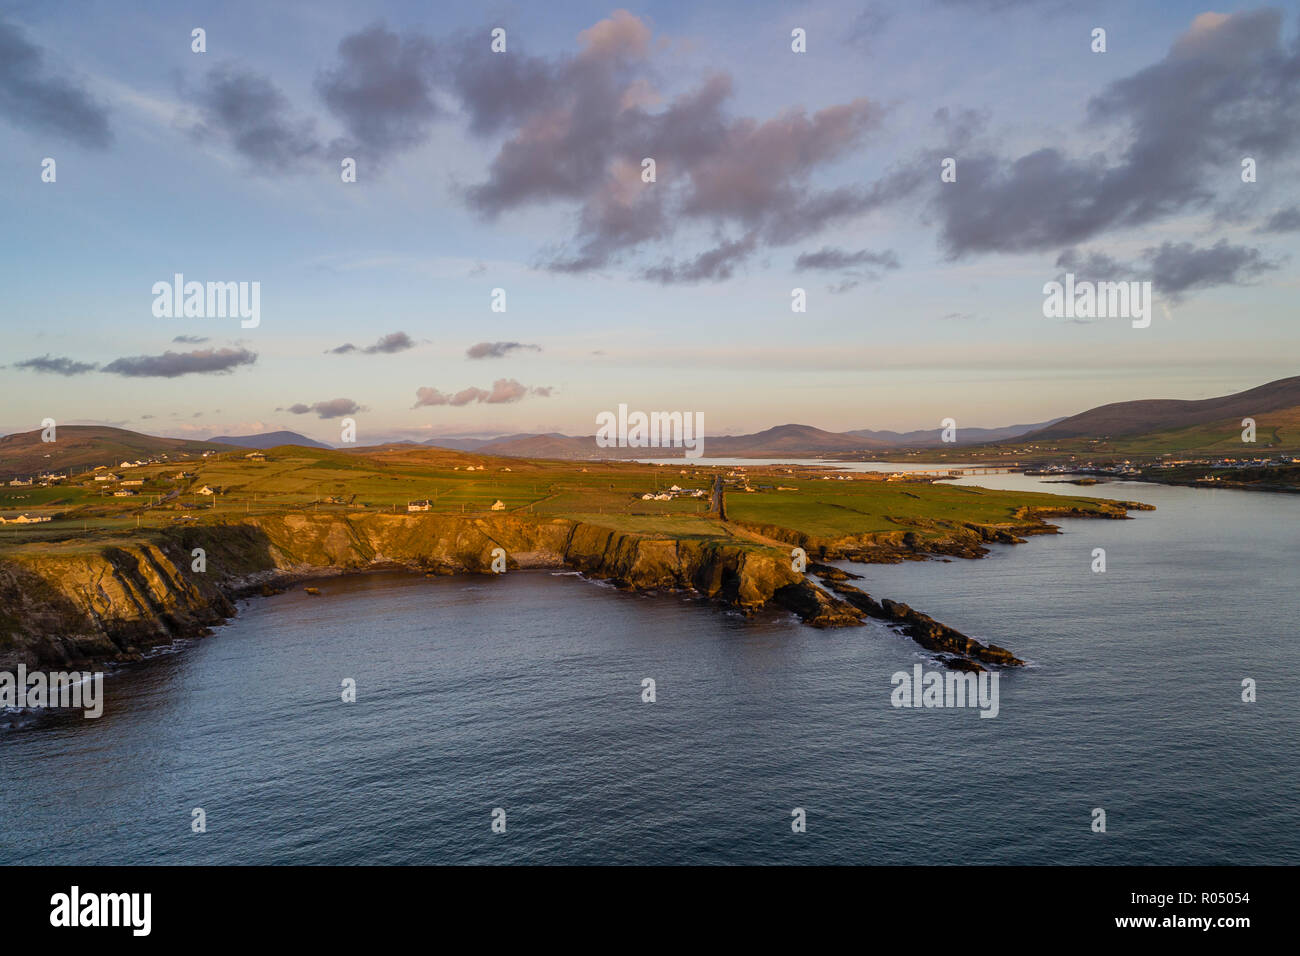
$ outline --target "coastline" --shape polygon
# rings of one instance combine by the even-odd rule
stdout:
[[[151,649],[182,639],[204,637],[237,614],[235,602],[341,576],[381,570],[405,570],[426,575],[491,574],[503,551],[506,569],[570,570],[632,590],[690,590],[718,605],[753,613],[769,606],[788,610],[812,627],[857,626],[870,617],[892,622],[922,647],[952,656],[942,663],[966,670],[1023,663],[1006,649],[980,643],[906,605],[865,594],[823,563],[834,559],[866,564],[987,555],[989,543],[1020,544],[1035,535],[1060,533],[1048,517],[1128,518],[1128,510],[1149,510],[1153,506],[1116,501],[1100,513],[1070,506],[1019,509],[1014,522],[994,525],[916,521],[897,531],[827,540],[782,528],[732,523],[754,542],[727,544],[620,531],[569,518],[536,519],[513,516],[285,514],[162,531],[94,548],[0,557],[0,606],[14,609],[3,623],[10,635],[0,641],[0,668],[68,668],[143,661]],[[804,548],[810,563],[806,574],[794,570],[785,546]],[[192,570],[194,549],[204,552],[206,571]]]

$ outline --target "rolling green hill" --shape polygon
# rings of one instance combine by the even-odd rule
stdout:
[[[113,466],[124,460],[132,461],[165,455],[178,460],[182,455],[195,456],[206,450],[237,451],[233,447],[214,443],[152,436],[114,427],[63,425],[56,428],[54,442],[43,442],[41,429],[0,437],[0,479],[7,480],[48,471],[64,471],[103,464]]]

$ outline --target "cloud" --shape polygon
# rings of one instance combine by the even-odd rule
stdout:
[[[731,278],[737,265],[745,260],[757,246],[757,234],[751,233],[739,239],[724,242],[715,248],[707,251],[680,265],[667,260],[658,266],[648,268],[643,271],[642,277],[665,284],[684,282],[695,282],[706,279],[723,280]]]
[[[1123,263],[1104,253],[1097,251],[1085,251],[1072,247],[1063,251],[1056,260],[1056,265],[1075,275],[1076,282],[1086,281],[1095,283],[1099,282],[1132,281],[1137,268],[1133,265]]]
[[[358,351],[368,354],[392,354],[415,348],[415,343],[408,334],[402,331],[397,331],[383,336],[374,344],[361,349],[350,343],[328,350],[333,354],[345,354]]]
[[[419,387],[416,393],[416,401],[412,408],[447,405],[451,399],[439,390],[431,387]]]
[[[560,201],[577,206],[577,229],[568,241],[545,253],[543,265],[556,272],[579,273],[601,268],[650,243],[669,240],[691,223],[712,229],[716,247],[682,263],[667,262],[640,271],[645,278],[665,283],[729,278],[736,266],[762,245],[782,245],[862,213],[892,198],[874,185],[815,189],[809,182],[814,171],[847,155],[882,120],[883,109],[864,97],[809,113],[796,107],[765,120],[730,115],[725,107],[733,92],[730,76],[716,73],[665,104],[656,88],[650,27],[624,10],[580,33],[578,54],[549,59],[510,56],[509,62],[486,64],[490,53],[463,54],[453,67],[453,82],[475,131],[507,133],[483,181],[466,190],[467,203],[486,218],[529,205]],[[642,181],[642,159],[656,160],[656,183]]]
[[[973,149],[958,157],[958,182],[937,187],[935,207],[942,222],[941,243],[951,259],[982,252],[1024,252],[1076,244],[1112,229],[1142,225],[1164,217],[1208,206],[1214,197],[1214,183],[1224,181],[1224,157],[1284,155],[1300,144],[1300,46],[1285,50],[1281,43],[1282,14],[1272,8],[1229,15],[1201,14],[1161,61],[1115,82],[1090,101],[1087,112],[1090,137],[1104,141],[1116,133],[1125,146],[1115,159],[1098,152],[1076,159],[1055,148],[1042,148],[1012,159]]]
[[[1056,262],[1057,266],[1074,274],[1076,282],[1151,281],[1155,290],[1164,293],[1173,302],[1182,301],[1188,291],[1228,285],[1241,285],[1265,272],[1277,269],[1280,264],[1267,258],[1259,249],[1229,243],[1225,238],[1210,246],[1200,248],[1189,242],[1175,243],[1167,241],[1157,247],[1145,248],[1135,263],[1124,263],[1104,253],[1070,248],[1061,253]],[[1058,274],[1057,281],[1063,281],[1063,276]]]
[[[311,404],[297,403],[284,410],[296,415],[300,415],[314,412],[322,419],[330,419],[355,414],[365,409],[352,399],[344,398],[337,398],[332,400],[318,402]]]
[[[99,367],[94,364],[80,362],[64,357],[54,357],[46,355],[13,363],[13,367],[29,369],[38,372],[55,374],[65,376],[72,376],[89,373]]]
[[[314,119],[292,117],[288,98],[265,76],[227,63],[211,68],[205,76],[199,89],[189,96],[199,109],[202,121],[190,127],[191,135],[203,142],[222,140],[251,163],[258,172],[281,172],[295,169],[304,160],[321,154],[322,146],[316,135]]]
[[[359,147],[378,157],[419,145],[427,139],[432,124],[440,113],[435,99],[434,76],[436,51],[432,42],[416,34],[401,36],[387,29],[382,22],[341,39],[338,49],[340,64],[317,77],[316,88],[327,107],[341,122]]]
[[[857,47],[861,50],[868,51],[874,47],[876,39],[892,19],[892,13],[881,4],[869,2],[848,25],[840,39],[842,43]]]
[[[201,349],[185,353],[166,351],[162,355],[128,357],[120,358],[103,367],[104,372],[130,377],[155,377],[172,378],[190,374],[225,374],[240,366],[255,364],[257,354],[243,348]]]
[[[810,183],[815,172],[849,155],[882,121],[884,109],[863,97],[812,112],[796,106],[762,120],[731,114],[732,78],[713,73],[670,101],[658,90],[660,49],[647,23],[623,9],[579,32],[577,52],[549,57],[492,53],[480,35],[437,43],[417,32],[396,32],[380,21],[340,40],[337,63],[319,73],[314,86],[328,110],[343,125],[347,138],[326,145],[317,137],[312,119],[295,117],[285,96],[266,77],[227,64],[210,71],[194,100],[203,115],[193,134],[225,141],[263,172],[286,171],[328,149],[364,150],[378,158],[425,143],[446,102],[457,103],[473,134],[498,138],[484,179],[460,190],[466,204],[487,219],[533,204],[560,202],[574,207],[576,227],[568,238],[538,252],[543,268],[560,273],[586,273],[677,238],[681,231],[699,227],[714,235],[714,247],[687,259],[638,269],[642,277],[663,283],[726,279],[760,247],[791,243],[890,203],[918,188],[920,171],[904,168],[875,183],[817,188]],[[652,151],[659,181],[644,183],[641,162]]]
[[[1266,259],[1259,249],[1231,244],[1226,240],[1221,240],[1211,247],[1199,248],[1188,242],[1178,243],[1165,242],[1159,247],[1146,250],[1144,254],[1151,264],[1151,275],[1154,287],[1158,290],[1178,296],[1191,289],[1206,288],[1222,285],[1240,285],[1266,271],[1277,269],[1278,263]]]
[[[505,404],[517,402],[530,393],[542,397],[549,397],[553,391],[553,387],[538,387],[530,388],[513,379],[497,379],[490,390],[476,387],[469,387],[453,394],[447,394],[436,388],[424,387],[417,389],[416,401],[412,408],[439,406],[460,407],[471,404]]]
[[[179,335],[173,338],[172,342],[179,344],[202,344],[211,340],[207,337],[203,336],[185,335]]]
[[[480,342],[470,347],[465,354],[471,359],[501,358],[516,350],[528,350],[540,352],[542,348],[537,345],[514,342]]]
[[[1300,231],[1300,206],[1292,206],[1275,212],[1262,226],[1254,230],[1257,232],[1272,233],[1280,233]]]
[[[853,253],[827,246],[816,252],[799,254],[795,262],[795,268],[801,270],[811,269],[824,270],[843,270],[861,266],[866,267],[865,272],[870,273],[874,271],[871,267],[894,270],[901,267],[896,254],[891,250],[877,253],[864,249]]]
[[[48,132],[86,147],[104,149],[113,141],[106,110],[89,95],[82,85],[68,78],[53,74],[45,65],[45,51],[27,40],[22,30],[15,25],[0,21],[0,114],[15,125],[40,134]]]

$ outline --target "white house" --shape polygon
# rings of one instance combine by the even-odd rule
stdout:
[[[407,507],[407,512],[418,512],[429,511],[431,506],[430,501],[426,499],[409,501]]]
[[[491,506],[491,510],[496,511],[504,510],[506,506],[504,504],[501,500],[496,500]]]

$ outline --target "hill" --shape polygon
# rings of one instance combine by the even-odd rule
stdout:
[[[1062,420],[1058,418],[1045,422],[991,428],[971,427],[959,427],[953,444],[962,445],[1007,441],[1055,424]],[[941,428],[933,428],[903,432],[865,429],[848,431],[844,434],[877,440],[892,447],[911,448],[943,445]]]
[[[243,436],[218,436],[210,439],[211,442],[225,445],[264,450],[283,445],[290,445],[320,448],[330,448],[331,446],[308,438],[296,432],[283,430],[272,432]]]
[[[57,427],[54,442],[43,442],[41,429],[0,437],[0,476],[6,480],[18,477],[26,477],[46,471],[63,471],[101,465],[116,465],[122,461],[146,460],[166,455],[170,459],[176,459],[183,455],[196,456],[205,451],[232,451],[233,447],[212,441],[195,441],[146,435],[115,427],[66,425]]]
[[[1230,421],[1238,423],[1245,417],[1258,418],[1261,414],[1300,407],[1300,376],[1279,380],[1231,395],[1201,400],[1150,399],[1107,404],[1061,420],[1044,428],[1021,436],[1026,441],[1078,438],[1103,438],[1171,431]]]

